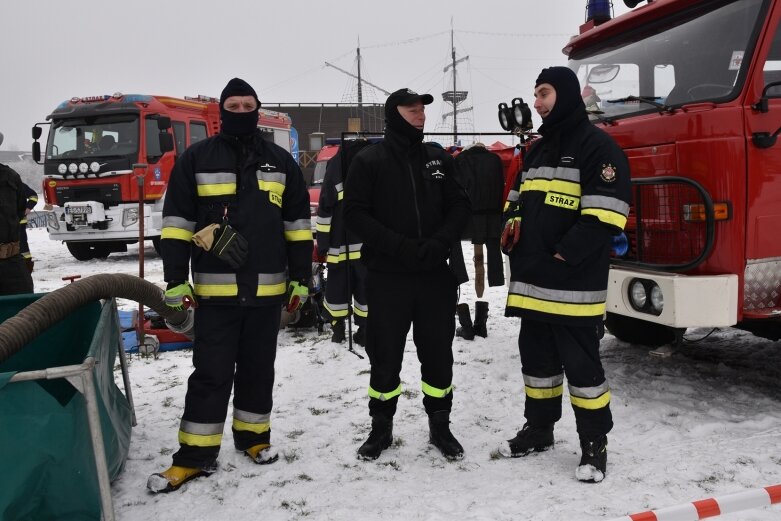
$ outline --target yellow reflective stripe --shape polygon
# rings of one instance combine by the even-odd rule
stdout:
[[[27,224],[28,222],[27,218],[23,218],[18,222],[21,224]]]
[[[577,304],[554,302],[542,300],[526,296],[510,294],[507,299],[507,306],[559,315],[584,316],[592,316],[603,315],[606,307],[605,302],[589,304]]]
[[[168,227],[164,227],[161,231],[161,239],[176,239],[184,241],[189,242],[194,234],[192,231],[180,228]]]
[[[343,309],[335,309],[329,306],[328,302],[324,301],[323,305],[330,315],[334,318],[338,318],[347,317],[348,311],[346,307]]]
[[[270,422],[258,423],[249,423],[233,418],[233,428],[238,431],[246,431],[255,433],[260,434],[269,431],[270,427]]]
[[[331,225],[329,224],[316,224],[316,231],[318,231],[324,233],[330,233]]]
[[[282,195],[285,189],[285,185],[281,183],[277,182],[260,180],[259,178],[258,182],[258,186],[260,190],[266,191]]]
[[[582,215],[592,215],[598,218],[602,222],[613,225],[622,229],[625,227],[627,221],[627,217],[618,213],[611,211],[602,209],[590,208],[581,210]]]
[[[238,296],[238,285],[234,284],[202,284],[194,283],[194,293],[200,296],[217,297]]]
[[[190,446],[205,447],[209,447],[220,446],[221,442],[222,434],[202,435],[188,433],[180,430],[178,434],[178,440],[180,444],[185,444]]]
[[[343,200],[344,195],[343,191],[339,191],[341,192],[338,192],[337,200],[339,201]]]
[[[206,184],[197,186],[197,196],[202,196],[236,195],[236,182],[232,183]]]
[[[436,398],[442,398],[448,395],[453,389],[452,384],[444,389],[437,388],[430,385],[422,381],[422,389],[423,393],[429,396]]]
[[[23,258],[28,259],[32,259],[32,256],[30,252],[29,251],[27,252],[22,252],[21,254]]]
[[[312,236],[311,229],[305,229],[303,230],[297,230],[285,231],[284,234],[285,240],[290,242],[312,240]]]
[[[357,307],[353,307],[355,315],[366,318],[367,316],[368,318],[368,311],[365,311]]]
[[[609,405],[610,401],[610,390],[598,397],[594,398],[583,398],[570,395],[570,398],[572,405],[583,409],[594,410],[603,408]]]
[[[528,386],[524,387],[526,396],[536,399],[547,399],[559,397],[563,394],[563,384],[558,385],[558,386],[550,388],[536,388]]]
[[[262,297],[267,296],[273,296],[282,295],[286,293],[286,282],[282,282],[277,284],[262,284],[258,285],[256,296]]]
[[[329,254],[327,257],[327,263],[337,263],[342,262],[347,260],[347,253],[342,253],[338,255],[333,255]],[[356,260],[361,258],[360,251],[351,251],[349,255],[349,260]]]
[[[581,196],[581,187],[579,183],[575,182],[559,180],[537,179],[524,181],[520,188],[522,192],[532,190],[546,192],[557,192],[563,194],[579,197]]]
[[[401,394],[402,387],[400,383],[397,388],[387,393],[381,393],[375,390],[370,386],[368,389],[368,394],[370,398],[378,399],[382,401],[386,401],[395,397]]]

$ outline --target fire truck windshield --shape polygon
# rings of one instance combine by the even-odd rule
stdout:
[[[112,115],[84,118],[58,119],[53,122],[48,142],[46,158],[51,159],[90,158],[99,157],[138,155],[139,125],[137,115]]]
[[[666,110],[690,103],[713,101],[721,102],[735,98],[740,91],[758,34],[757,25],[762,22],[761,12],[764,0],[737,0],[729,1],[700,2],[697,7],[676,16],[631,26],[632,20],[627,18],[627,27],[616,38],[591,46],[573,46],[570,56],[569,66],[576,72],[583,87],[583,96],[588,110],[600,115],[602,119],[630,116],[638,113]]]

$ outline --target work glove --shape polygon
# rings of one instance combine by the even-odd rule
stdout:
[[[418,247],[417,255],[421,265],[425,269],[430,270],[445,262],[450,254],[450,249],[445,243],[438,239],[430,238],[422,241]]]
[[[248,253],[248,244],[247,240],[228,224],[223,222],[220,227],[214,230],[214,241],[211,248],[211,253],[221,260],[225,262],[234,270],[238,269],[245,263]]]
[[[193,235],[192,240],[197,246],[202,248],[206,251],[210,251],[215,240],[215,231],[220,228],[220,224],[210,224]]]
[[[502,234],[500,244],[502,252],[508,255],[512,248],[516,245],[520,238],[521,228],[521,223],[519,219],[509,219],[506,224]]]
[[[195,307],[196,303],[192,287],[188,282],[169,282],[165,294],[165,304],[169,307],[176,310],[182,310],[186,307],[192,306]]]
[[[306,283],[293,280],[289,282],[288,291],[288,303],[286,307],[287,312],[291,313],[301,308],[308,298],[309,292],[308,286]]]

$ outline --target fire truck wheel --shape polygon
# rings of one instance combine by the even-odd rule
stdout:
[[[608,312],[605,321],[605,326],[609,332],[619,340],[632,344],[654,347],[674,342],[675,338],[675,330],[670,327],[634,318]]]
[[[107,246],[92,244],[94,243],[74,242],[66,242],[66,246],[73,257],[80,261],[86,261],[95,258],[104,258],[108,257],[111,251]]]

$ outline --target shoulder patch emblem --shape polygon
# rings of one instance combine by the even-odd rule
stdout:
[[[611,183],[615,181],[616,177],[616,171],[615,167],[611,164],[602,164],[601,178],[604,182]]]

